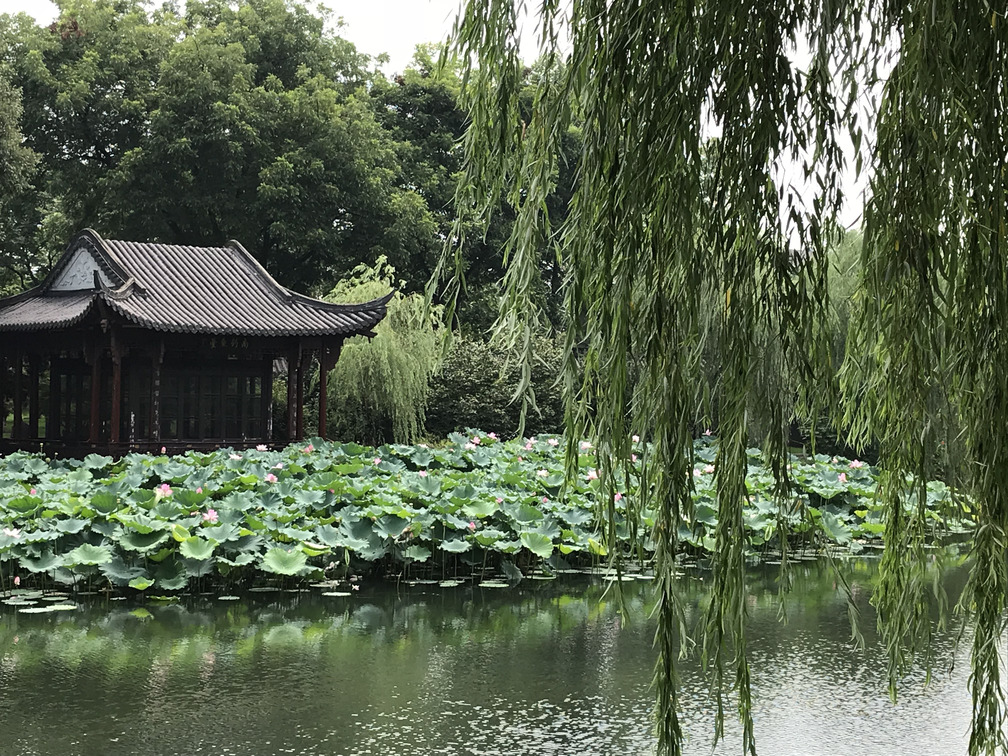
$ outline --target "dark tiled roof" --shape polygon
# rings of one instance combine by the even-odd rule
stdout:
[[[366,334],[385,316],[389,295],[367,303],[347,305],[331,304],[290,291],[277,283],[241,245],[234,241],[223,247],[199,247],[107,240],[87,230],[74,241],[44,283],[35,289],[0,301],[0,330],[49,330],[70,326],[85,316],[98,299],[130,321],[157,331],[230,335],[287,336],[349,335]],[[100,272],[93,272],[96,286],[76,291],[58,291],[53,288],[81,249],[91,254]]]

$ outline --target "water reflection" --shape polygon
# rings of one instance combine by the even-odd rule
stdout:
[[[383,754],[651,754],[652,591],[643,581],[624,584],[630,621],[623,620],[601,582],[577,577],[568,583],[530,583],[515,590],[425,587],[364,589],[348,598],[324,598],[314,593],[256,593],[230,604],[200,597],[182,605],[95,604],[68,615],[18,615],[9,607],[0,615],[0,753],[5,754]],[[898,706],[888,702],[883,678],[884,662],[873,631],[874,616],[867,602],[874,562],[850,564],[868,646],[863,654],[851,646],[845,605],[829,567],[813,563],[797,566],[787,625],[780,625],[773,572],[752,582],[750,635],[758,744],[762,753],[965,753],[969,703],[962,659],[952,675],[938,674],[926,690],[920,674],[905,682]],[[714,703],[694,661],[682,665],[683,717],[692,753],[709,754]],[[705,607],[702,571],[683,582],[692,622]],[[939,665],[952,660],[952,636],[936,638]],[[716,753],[739,753],[740,733],[728,723],[728,740]],[[951,576],[950,592],[957,591],[959,576]]]

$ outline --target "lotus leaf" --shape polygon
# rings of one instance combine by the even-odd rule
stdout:
[[[432,554],[431,550],[425,547],[417,545],[412,545],[405,550],[404,555],[407,559],[409,559],[420,562],[424,562],[428,560]]]
[[[36,573],[48,572],[63,564],[63,559],[55,555],[47,551],[37,558],[21,557],[21,564],[31,572]]]
[[[201,560],[197,559],[185,558],[183,561],[188,576],[194,578],[199,578],[213,573],[216,563],[214,559],[210,558]]]
[[[387,515],[375,521],[375,531],[381,538],[398,538],[409,525],[409,520],[393,515]]]
[[[199,560],[206,560],[210,558],[219,542],[194,536],[186,539],[180,542],[179,553],[184,557],[188,559]]]
[[[840,544],[847,544],[851,539],[852,535],[850,527],[834,514],[829,512],[822,512],[820,519],[821,526],[824,533],[832,540]]]
[[[503,531],[491,528],[486,528],[476,532],[474,536],[475,541],[480,545],[484,547],[489,547],[501,540],[505,534]]]
[[[464,539],[449,539],[441,542],[440,547],[442,550],[450,553],[462,553],[468,551],[471,547],[471,543]]]
[[[92,495],[90,499],[89,504],[95,511],[105,516],[108,516],[118,509],[120,505],[118,497],[110,493],[100,492]]]
[[[260,564],[266,571],[276,574],[290,576],[301,574],[306,569],[307,555],[298,549],[287,550],[282,548],[271,548],[263,557]]]
[[[548,559],[553,551],[553,545],[550,538],[540,533],[526,531],[520,534],[520,540],[523,546],[531,551],[541,558]]]
[[[154,581],[149,578],[144,576],[145,577],[136,577],[129,581],[128,586],[139,591],[143,591],[155,584]],[[151,616],[148,612],[147,617]]]
[[[112,560],[112,551],[106,546],[97,546],[90,544],[82,544],[65,555],[63,562],[65,566],[88,565],[100,565],[108,563]]]
[[[466,516],[476,519],[482,519],[493,515],[498,511],[499,506],[493,497],[488,496],[485,498],[477,500],[463,506],[462,510]]]
[[[55,528],[62,533],[73,534],[79,533],[87,524],[87,520],[71,518],[66,520],[60,520],[55,522]]]
[[[521,504],[513,514],[513,518],[520,523],[531,523],[540,520],[544,517],[544,513],[536,507],[526,504]]]
[[[255,561],[255,554],[248,552],[238,554],[232,559],[218,555],[217,560],[220,563],[235,567],[243,566],[251,563]]]

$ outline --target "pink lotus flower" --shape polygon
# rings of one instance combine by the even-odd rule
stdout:
[[[703,433],[704,436],[709,437],[713,434],[712,433],[711,429],[707,428]]]
[[[36,495],[36,490],[33,486],[33,488],[31,488],[29,493],[33,496]]]
[[[527,441],[524,447],[525,451],[529,451],[533,449],[533,444],[531,441]]]
[[[474,450],[476,447],[473,443],[469,442],[471,443],[467,443],[464,445],[464,449],[468,451]]]
[[[598,472],[594,469],[590,469],[586,476],[587,481],[592,481],[598,479]]]
[[[218,514],[215,509],[209,508],[203,515],[203,520],[212,524],[218,523]]]
[[[311,453],[315,450],[313,446],[310,442],[307,446],[301,450],[305,453]]]
[[[4,528],[2,532],[7,536],[15,539],[20,537],[21,533],[20,529],[14,528]]]
[[[548,503],[548,498],[545,496],[543,496],[542,499],[542,503],[544,504]]]
[[[375,457],[373,460],[373,465],[377,466],[377,465],[381,464],[382,460],[380,457]]]
[[[203,491],[202,487],[198,487],[196,490],[197,495],[198,494],[202,494],[203,492]]]
[[[471,531],[475,531],[476,527],[476,525],[475,521],[470,521],[468,525],[469,530]]]
[[[623,499],[623,495],[619,492],[617,492],[614,496],[614,500],[617,502],[621,501]]]
[[[555,438],[551,438],[547,440],[549,441],[548,442],[551,447],[557,447],[559,444],[559,440]]]
[[[19,586],[21,581],[19,576],[15,576],[13,580],[15,586]]]
[[[547,477],[549,473],[546,469],[541,469],[537,471],[537,476],[542,477]]]
[[[838,474],[838,481],[843,484],[847,484],[847,478],[846,473],[842,472]]]
[[[700,469],[696,468],[695,468],[692,474],[696,477],[701,477],[703,473]]]
[[[492,432],[491,432],[489,433],[488,434],[488,438],[493,439],[491,440],[497,441],[498,437],[496,433]]]
[[[267,451],[268,448],[266,444],[259,444],[255,447],[257,451]]]
[[[523,458],[522,456],[518,456],[517,459],[518,462],[523,462]]]
[[[498,505],[502,503],[503,503],[503,499],[501,497],[497,497],[495,500]]]
[[[157,496],[162,497],[167,497],[172,496],[173,492],[169,484],[167,483],[163,483],[156,492]]]
[[[703,472],[706,474],[710,474],[714,473],[715,469],[714,465],[708,464],[703,468]]]
[[[425,470],[421,470],[418,474],[421,478],[425,478],[428,476],[428,472]]]
[[[481,439],[479,436],[475,436],[471,439],[471,443],[475,445],[479,445],[481,443]]]
[[[274,464],[274,469],[283,469],[284,466],[282,462],[278,462],[275,466]]]
[[[580,450],[582,451],[586,451],[591,449],[592,448],[592,444],[590,442],[586,441],[582,441],[580,444]]]
[[[242,459],[242,456],[239,454],[231,453],[230,455],[229,453],[229,458],[236,461]]]
[[[264,477],[265,481],[271,483],[275,483],[278,479],[273,473],[269,473]]]
[[[639,435],[633,434],[632,439],[633,443],[636,444],[640,442],[640,438]]]
[[[638,460],[638,458],[636,454],[631,454],[631,461],[632,463],[636,463]]]
[[[863,467],[865,463],[857,459],[854,459],[849,463],[849,467],[853,469],[858,469]]]
[[[834,456],[831,461],[833,465],[834,464],[838,464],[840,462],[839,461],[838,457]]]

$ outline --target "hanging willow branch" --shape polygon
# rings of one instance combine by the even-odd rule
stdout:
[[[719,509],[711,600],[697,639],[718,700],[717,737],[723,732],[723,692],[733,688],[746,750],[756,752],[746,645],[746,584],[742,514],[754,401],[773,419],[764,446],[783,512],[788,505],[787,428],[794,407],[835,409],[860,441],[879,440],[886,469],[882,493],[888,513],[881,586],[875,598],[894,683],[925,644],[930,628],[924,571],[923,506],[936,415],[946,411],[964,417],[981,525],[968,601],[977,618],[973,663],[974,726],[971,753],[991,752],[1001,742],[1004,711],[996,653],[1008,583],[1008,336],[1008,266],[1005,257],[1005,17],[988,2],[827,0],[576,0],[539,3],[540,53],[531,118],[523,118],[517,97],[524,80],[517,33],[523,1],[468,0],[454,30],[454,49],[465,69],[463,97],[472,121],[465,138],[466,163],[458,194],[459,216],[485,217],[505,201],[515,212],[497,334],[526,354],[538,315],[532,297],[541,253],[555,243],[563,267],[569,327],[564,371],[569,445],[588,434],[596,440],[604,486],[611,492],[630,455],[629,436],[636,431],[650,443],[639,500],[630,502],[629,520],[645,505],[654,509],[658,592],[657,679],[659,754],[682,753],[675,675],[676,650],[690,646],[674,576],[681,522],[691,520],[694,420],[715,414],[721,439],[716,464]],[[877,153],[866,155],[874,171],[866,218],[863,279],[841,381],[846,401],[836,400],[826,338],[826,249],[834,239],[841,198],[842,137],[867,150],[856,115],[862,108],[877,114]],[[573,126],[580,130],[579,174],[567,219],[557,228],[547,212],[562,136]],[[701,370],[702,354],[713,345],[722,357],[722,373],[713,387]],[[762,380],[768,361],[793,379],[787,383]],[[872,85],[887,68],[892,70],[876,108]],[[461,277],[461,258],[456,257],[455,291]]]

